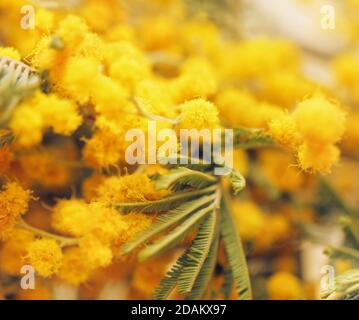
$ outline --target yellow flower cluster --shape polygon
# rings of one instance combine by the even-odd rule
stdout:
[[[28,204],[31,198],[31,192],[22,188],[21,186],[14,182],[6,184],[3,189],[0,193],[0,239],[5,238],[12,230],[17,223],[18,219],[21,215],[25,214],[28,208]]]
[[[299,163],[302,169],[306,171],[317,171],[323,173],[329,173],[332,165],[338,163],[340,151],[335,145],[342,137],[345,131],[346,113],[335,101],[331,101],[321,93],[315,93],[314,95],[305,99],[299,103],[296,108],[291,114],[285,113],[278,117],[271,120],[269,124],[269,132],[277,142],[296,151]]]
[[[237,198],[230,198],[234,223],[240,234],[249,259],[263,259],[276,270],[265,285],[254,276],[255,287],[264,287],[264,295],[272,299],[300,299],[305,297],[304,287],[297,275],[297,250],[290,244],[300,242],[297,224],[315,221],[318,209],[331,211],[312,196],[318,192],[318,177],[311,173],[330,174],[332,170],[342,173],[333,183],[342,190],[349,190],[353,183],[352,173],[357,164],[337,166],[341,153],[357,161],[359,137],[359,57],[352,51],[335,55],[330,63],[334,82],[328,86],[319,83],[311,73],[303,71],[308,58],[302,47],[286,39],[269,36],[238,37],[224,27],[224,20],[212,19],[210,12],[196,11],[197,1],[169,0],[84,0],[69,6],[62,0],[56,10],[49,9],[34,1],[35,25],[24,29],[21,10],[28,0],[0,1],[0,58],[29,66],[27,70],[39,78],[39,86],[30,94],[7,88],[6,73],[0,72],[0,273],[19,277],[22,264],[30,264],[45,281],[33,295],[19,290],[15,297],[27,299],[51,298],[48,285],[65,282],[77,286],[92,297],[98,297],[108,281],[124,281],[129,289],[126,298],[150,298],[156,285],[181,252],[173,250],[167,255],[140,264],[133,255],[123,256],[120,249],[142,231],[150,227],[161,213],[144,213],[139,210],[124,214],[119,211],[118,204],[157,201],[171,195],[172,190],[157,190],[155,180],[169,170],[158,165],[129,165],[126,160],[127,141],[126,134],[132,129],[140,129],[146,138],[150,135],[148,121],[155,121],[157,129],[172,129],[178,137],[183,129],[235,129],[233,167],[247,179],[247,187]],[[219,267],[209,288],[222,292],[224,276]],[[217,193],[223,196],[230,187],[220,176]],[[225,269],[229,263],[220,244],[220,265]],[[9,97],[15,96],[16,103],[10,107],[1,104]],[[194,241],[192,232],[180,245],[184,246]],[[10,120],[2,121],[8,112]],[[32,193],[40,200],[34,203]],[[239,298],[233,291],[229,297]],[[242,26],[235,26],[240,34]]]

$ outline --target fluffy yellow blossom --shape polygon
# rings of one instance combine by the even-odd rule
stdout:
[[[57,203],[53,210],[52,219],[52,224],[53,228],[61,232],[66,233],[70,235],[77,236],[81,236],[87,233],[91,229],[93,224],[90,218],[92,218],[89,211],[88,204],[82,200],[76,199],[71,199],[69,200],[62,200]]]
[[[89,28],[85,21],[78,16],[73,15],[69,15],[64,19],[62,20],[57,31],[57,35],[61,37],[65,43],[69,48],[73,48],[77,46],[84,39],[85,35],[89,32]]]
[[[192,58],[185,62],[181,69],[181,74],[174,82],[173,86],[174,86],[173,90],[175,94],[175,100],[178,102],[184,102],[184,101],[196,98],[206,98],[211,96],[215,94],[217,90],[217,80],[215,76],[214,71],[210,63],[204,59],[196,58]]]
[[[38,103],[37,108],[40,112],[42,116],[43,120],[43,125],[47,127],[51,127],[55,133],[65,135],[70,135],[81,125],[82,119],[78,112],[77,107],[75,103],[69,100],[61,98],[55,95],[50,94],[45,96]]]
[[[99,61],[94,58],[90,57],[77,57],[70,57],[65,67],[61,81],[61,88],[72,98],[82,103],[87,102],[90,98],[93,87],[96,79],[100,74],[100,65]]]
[[[109,29],[111,30],[114,23],[123,21],[126,17],[126,13],[123,9],[123,5],[121,1],[107,0],[98,1],[96,0],[89,0],[84,2],[80,9],[81,11],[81,15],[86,21],[92,29],[98,32],[103,32]]]
[[[290,154],[278,149],[269,149],[267,150],[263,150],[259,155],[259,161],[260,167],[263,172],[269,180],[274,186],[282,191],[293,192],[298,191],[303,185],[305,181],[304,175],[300,171],[298,167],[294,164],[295,160],[293,156]]]
[[[116,165],[118,162],[124,158],[123,148],[124,146],[124,135],[123,128],[117,128],[113,126],[109,126],[105,125],[107,126],[96,131],[92,137],[88,141],[87,139],[85,147],[83,150],[83,157],[85,161],[89,166],[97,168],[108,168],[112,165]]]
[[[248,40],[235,45],[231,48],[228,48],[221,56],[221,63],[222,71],[226,77],[236,77],[244,79],[251,79],[257,77],[265,77],[272,73],[277,73],[284,70],[297,71],[299,64],[299,56],[296,47],[292,44],[284,40],[276,39],[271,39],[262,37]]]
[[[95,236],[104,243],[109,243],[119,237],[119,235],[127,229],[127,225],[116,209],[109,208],[99,202],[94,202],[87,204],[81,200],[72,199],[70,200],[62,200],[54,207],[52,224],[55,229],[63,233],[79,237],[91,234]]]
[[[283,113],[278,117],[273,119],[269,122],[268,129],[269,134],[280,144],[291,149],[297,153],[299,164],[303,170],[307,171],[318,172],[325,174],[330,172],[331,167],[338,162],[340,151],[335,145],[342,137],[345,131],[346,119],[346,112],[334,101],[329,100],[321,92],[317,92],[299,102],[296,108],[291,114]]]
[[[62,146],[60,143],[55,146],[48,147],[40,150],[32,150],[23,154],[17,158],[24,174],[24,178],[30,180],[32,185],[39,186],[39,185],[49,190],[60,190],[67,187],[68,184],[71,184],[74,179],[73,172],[73,168],[65,163],[67,162],[76,161],[76,149],[74,150],[75,146]]]
[[[268,131],[272,138],[281,145],[288,148],[295,150],[301,142],[301,137],[298,131],[296,123],[292,116],[289,114],[284,112],[276,117],[272,118],[268,125]]]
[[[38,274],[44,277],[49,277],[56,273],[59,269],[61,265],[63,256],[61,248],[56,240],[50,239],[38,239],[28,244],[27,249],[27,254],[25,258],[28,263],[33,266]]]
[[[84,258],[84,253],[82,249],[78,247],[71,247],[66,249],[63,256],[62,264],[57,274],[59,279],[73,285],[77,285],[88,280],[93,270],[91,265],[88,262],[86,258]]]
[[[333,69],[336,76],[339,82],[344,85],[350,87],[348,88],[353,88],[357,82],[358,78],[359,66],[359,57],[351,53],[346,53],[336,57],[333,62]]]
[[[285,107],[291,109],[301,100],[306,96],[311,93],[313,89],[313,85],[306,79],[304,79],[295,73],[291,72],[284,72],[276,72],[265,77],[263,81],[261,92],[261,96],[271,102]]]
[[[279,272],[270,277],[268,281],[267,286],[268,293],[271,299],[278,300],[294,300],[303,298],[303,290],[300,282],[298,278],[292,274],[285,272]]]
[[[26,248],[28,244],[34,240],[34,235],[29,231],[22,229],[16,229],[8,236],[3,244],[0,249],[0,267],[1,271],[7,274],[16,276],[20,274],[21,269],[24,264],[23,260],[27,253]]]
[[[241,236],[244,240],[253,240],[260,235],[265,227],[266,223],[266,219],[264,214],[260,208],[254,203],[249,201],[236,201],[233,206],[234,213],[234,217],[236,222],[236,224],[239,229]]]
[[[128,57],[124,56],[118,58],[111,63],[109,71],[109,74],[111,78],[119,82],[122,86],[126,87],[129,91],[135,87],[136,83],[140,81],[145,79],[149,74],[149,66],[147,62],[143,59],[137,59],[133,57]]]
[[[141,35],[143,46],[148,50],[157,50],[166,48],[170,47],[175,43],[176,35],[177,28],[174,22],[171,18],[164,15],[157,15],[159,16],[150,17],[142,22],[138,29],[139,34]]]
[[[212,103],[204,99],[196,99],[187,101],[180,106],[181,112],[180,120],[177,126],[177,130],[184,129],[195,129],[200,130],[205,129],[209,129],[209,130],[220,127],[217,107]]]
[[[138,234],[142,231],[150,227],[152,223],[153,223],[155,219],[155,215],[149,215],[145,213],[135,212],[131,212],[124,217],[124,221],[125,221],[128,227],[126,231],[122,233],[115,243],[117,246],[125,243],[132,239]]]
[[[340,151],[336,146],[332,145],[325,145],[322,147],[314,145],[308,144],[304,144],[299,147],[298,154],[298,158],[301,168],[306,171],[317,171],[324,174],[330,173],[331,167],[339,161]]]
[[[102,38],[98,35],[94,33],[90,32],[85,34],[83,40],[74,48],[68,48],[73,50],[73,55],[83,57],[91,57],[96,59],[101,62],[103,62],[105,58],[105,54],[104,51],[106,50],[106,46]]]
[[[341,109],[339,105],[336,103],[327,99],[323,94],[317,93],[311,97],[303,100],[298,104],[296,109],[293,113],[293,118],[300,133],[303,139],[306,143],[322,145],[325,144],[334,144],[340,140],[344,132],[345,128],[346,112]]]
[[[110,205],[115,205],[116,203],[131,202],[136,202],[156,200],[161,197],[161,192],[156,190],[153,182],[149,178],[146,174],[138,173],[133,174],[121,176],[113,176],[105,179],[99,186],[97,190],[98,198],[97,196],[97,201]]]
[[[100,114],[111,118],[115,116],[118,117],[119,112],[123,112],[128,107],[129,103],[128,97],[124,88],[114,80],[107,76],[101,75],[94,80],[94,85],[91,91],[91,96],[95,105],[95,110]]]
[[[55,15],[52,11],[42,8],[37,8],[35,20],[35,27],[42,32],[48,33],[52,31],[55,25]]]
[[[52,47],[53,37],[51,36],[43,36],[37,43],[35,48],[32,51],[31,56],[29,60],[34,67],[41,71],[46,70],[49,74],[49,78],[53,81],[57,83],[61,77],[63,72],[65,61],[66,63],[66,53],[62,50],[58,50]]]
[[[89,202],[96,198],[98,195],[97,189],[102,183],[102,182],[107,178],[99,174],[93,174],[93,175],[84,180],[82,184],[82,194],[85,201]]]
[[[40,143],[42,139],[43,127],[43,119],[39,111],[34,110],[32,106],[25,104],[18,107],[15,111],[10,123],[10,126],[14,133],[17,137],[16,142],[20,147],[24,147],[26,148],[31,147]]]
[[[265,128],[269,120],[281,114],[282,112],[281,108],[275,105],[258,101],[252,94],[247,91],[229,88],[222,91],[216,96],[216,103],[220,111],[221,117],[227,126],[234,127]]]
[[[113,256],[113,254],[110,248],[102,243],[98,239],[91,235],[81,238],[79,245],[83,252],[86,260],[92,267],[93,269],[101,267],[105,267],[111,264]]]
[[[174,104],[173,97],[171,93],[171,83],[170,86],[167,82],[161,81],[156,81],[152,79],[150,80],[146,79],[137,83],[135,90],[135,94],[136,98],[140,101],[142,107],[149,113],[157,115],[163,116],[174,119],[177,115],[176,110],[173,106]],[[161,126],[165,125],[165,123],[157,123],[157,126]]]
[[[28,210],[28,204],[31,198],[31,192],[23,188],[15,182],[10,182],[5,185],[0,193],[0,239],[4,238],[13,229],[16,224],[18,217],[23,214]]]

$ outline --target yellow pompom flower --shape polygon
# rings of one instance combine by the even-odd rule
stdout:
[[[104,121],[107,123],[102,123],[101,128],[95,131],[94,135],[90,139],[86,140],[86,144],[83,150],[83,157],[86,163],[90,166],[96,168],[108,168],[112,165],[116,165],[120,160],[124,158],[123,146],[125,148],[124,137],[124,133],[122,128],[109,121]]]
[[[70,48],[75,48],[83,40],[85,36],[89,31],[88,25],[86,23],[81,17],[73,15],[67,15],[60,23],[59,27],[56,33],[64,41],[66,46]]]
[[[183,102],[190,99],[199,98],[207,98],[215,94],[217,90],[217,80],[215,76],[214,71],[211,64],[207,61],[203,59],[197,58],[191,58],[185,62],[181,69],[181,75],[175,80],[173,84],[174,88],[173,89],[176,102]]]
[[[54,133],[65,135],[70,135],[81,125],[82,119],[78,112],[76,104],[70,100],[60,98],[53,94],[48,95],[44,95],[42,99],[38,103],[36,107],[40,112],[43,118],[43,124],[45,127],[49,127],[53,128]]]
[[[113,176],[105,179],[99,186],[97,190],[98,198],[97,196],[97,201],[110,205],[116,205],[116,203],[131,202],[140,202],[145,201],[158,200],[161,196],[161,192],[156,190],[153,182],[149,178],[146,174],[138,173],[133,173],[135,174],[120,176]]]
[[[7,237],[5,242],[2,245],[0,249],[0,270],[8,275],[12,275],[16,276],[20,274],[21,269],[24,263],[23,260],[27,253],[26,248],[28,244],[34,240],[34,236],[32,232],[22,229],[14,229],[12,233]]]
[[[95,79],[93,87],[91,91],[91,96],[93,101],[95,105],[95,110],[101,115],[105,116],[109,118],[118,117],[120,113],[127,109],[129,104],[128,96],[125,89],[119,84],[114,80],[109,77],[101,75]]]
[[[339,149],[335,145],[342,137],[345,131],[346,119],[347,114],[337,103],[326,98],[320,91],[302,100],[291,114],[283,113],[280,116],[272,118],[268,126],[268,132],[276,142],[295,151],[301,168],[306,171],[317,172],[324,174],[329,173],[332,166],[338,162],[340,153]]]
[[[28,204],[31,198],[31,191],[25,189],[15,182],[10,182],[5,185],[0,193],[0,240],[9,235],[9,234],[15,226],[18,219],[20,215],[24,214],[28,209]]]
[[[69,247],[71,248],[66,248],[64,252],[63,257],[62,263],[58,271],[57,276],[60,280],[73,285],[78,285],[86,281],[90,276],[93,270],[91,265],[90,265],[85,257],[82,249],[78,247]]]
[[[336,146],[332,145],[328,145],[320,146],[308,144],[304,144],[299,147],[298,152],[298,160],[300,165],[303,170],[308,171],[317,171],[323,174],[327,174],[331,172],[331,167],[336,164],[339,160],[340,154],[340,150]]]
[[[83,237],[80,241],[79,246],[82,250],[84,254],[84,258],[85,258],[87,262],[93,269],[101,267],[105,267],[111,264],[113,256],[113,254],[110,248],[102,243],[99,239],[91,235]]]
[[[265,128],[270,120],[278,116],[282,113],[282,109],[275,105],[268,103],[258,101],[254,95],[247,91],[230,88],[222,91],[218,94],[215,101],[220,111],[221,118],[227,126],[234,127],[261,128]]]
[[[310,97],[305,99],[298,104],[296,109],[293,113],[293,118],[300,133],[303,139],[306,143],[322,145],[323,144],[334,144],[340,140],[345,130],[346,112],[341,109],[337,103],[329,100],[321,93],[317,93]]]
[[[156,217],[155,215],[151,215],[144,213],[136,212],[132,212],[124,216],[124,220],[128,226],[127,230],[121,234],[117,240],[115,242],[115,246],[118,247],[123,244],[126,243],[131,240],[138,234],[142,231],[150,227],[154,221]]]
[[[135,87],[136,83],[148,77],[149,73],[149,66],[147,62],[143,59],[135,59],[137,58],[132,56],[126,57],[128,56],[124,56],[118,58],[111,63],[109,71],[109,74],[111,78],[117,81],[130,92]]]
[[[62,200],[54,207],[52,222],[54,228],[60,232],[74,236],[81,237],[90,234],[95,236],[104,243],[109,243],[113,241],[123,232],[127,229],[127,225],[116,209],[110,208],[99,202],[94,202],[87,204],[82,200],[72,199],[70,200]]]
[[[48,33],[52,31],[55,25],[55,15],[52,11],[44,9],[45,8],[37,8],[36,13],[35,21],[35,25],[36,29],[42,32]]]
[[[266,219],[264,214],[260,208],[254,203],[249,201],[234,201],[233,208],[234,218],[241,235],[244,240],[253,240],[260,235],[262,231],[266,225]]]
[[[307,95],[310,94],[313,89],[313,86],[308,80],[301,77],[293,72],[284,72],[276,72],[265,77],[263,81],[261,92],[261,96],[271,102],[282,106],[291,109],[295,106],[297,102]]]
[[[335,74],[339,82],[344,85],[350,88],[357,83],[359,75],[359,58],[351,53],[345,53],[336,57],[333,61],[332,66]]]
[[[63,256],[61,248],[57,242],[52,239],[38,239],[28,244],[27,249],[27,254],[25,258],[28,263],[33,266],[38,274],[44,277],[50,277],[58,271],[61,265]]]
[[[81,103],[86,103],[90,98],[93,87],[97,78],[100,74],[100,62],[96,59],[92,57],[87,57],[78,56],[69,58],[64,70],[63,76],[60,82],[60,87],[72,98]]]
[[[218,115],[218,110],[216,106],[211,102],[201,98],[198,99],[190,100],[180,105],[181,114],[179,123],[177,126],[177,130],[184,129],[195,129],[199,130],[206,129],[212,130],[211,129],[219,128],[220,126]]]
[[[296,150],[298,146],[301,142],[301,137],[298,131],[296,123],[292,116],[290,114],[283,112],[276,117],[272,118],[268,125],[268,132],[275,141],[281,145],[290,149]]]
[[[267,286],[268,293],[270,298],[274,300],[297,300],[303,298],[303,290],[300,282],[298,278],[291,273],[283,272],[278,272],[270,277],[268,281]]]
[[[303,185],[305,181],[303,173],[301,173],[299,168],[293,164],[295,160],[294,156],[289,153],[283,151],[279,149],[268,149],[260,152],[258,156],[260,167],[263,172],[270,182],[272,184],[281,191],[292,192],[298,191]]]
[[[26,103],[19,106],[15,111],[11,120],[10,126],[14,133],[17,138],[15,143],[20,147],[28,148],[37,145],[41,142],[42,138],[43,128],[43,119],[41,113],[28,104]]]
[[[53,209],[52,218],[52,225],[54,229],[65,234],[78,237],[84,235],[92,229],[93,223],[91,215],[89,211],[88,205],[85,201],[77,199],[71,199],[69,200],[60,200],[57,204]]]

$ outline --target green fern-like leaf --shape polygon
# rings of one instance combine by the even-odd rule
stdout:
[[[151,201],[131,203],[120,203],[115,205],[116,209],[124,213],[132,212],[132,211],[149,213],[162,212],[167,211],[186,201],[196,198],[203,195],[210,194],[214,192],[217,186],[210,186],[203,189],[186,192],[175,193],[168,197],[155,201]]]
[[[189,169],[184,167],[179,167],[181,168],[171,170],[169,173],[161,177],[157,180],[156,185],[157,189],[165,189],[180,190],[187,186],[199,189],[206,187],[217,182],[216,178],[208,174],[202,172]]]
[[[6,145],[7,145],[11,144],[14,139],[14,137],[13,133],[9,130],[3,129],[2,131],[0,128],[0,148],[2,148]]]
[[[230,267],[226,267],[224,270],[224,281],[221,288],[221,292],[223,293],[224,297],[224,299],[229,299],[230,295],[232,291],[233,285],[233,275],[231,270]]]
[[[230,173],[229,178],[235,195],[239,194],[245,187],[246,186],[246,182],[243,176],[238,172],[234,170]]]
[[[186,252],[181,255],[181,256],[175,263],[167,273],[163,279],[161,279],[159,286],[155,289],[153,297],[153,299],[158,300],[165,300],[175,287],[178,281],[178,278],[185,262],[185,258]]]
[[[28,66],[19,61],[14,60],[6,57],[0,57],[0,126],[4,127],[10,119],[18,103],[23,99],[32,95],[39,86],[39,78],[34,73],[32,69]]]
[[[183,268],[179,277],[179,282],[178,287],[179,293],[183,294],[187,294],[191,291],[205,261],[208,255],[212,241],[215,236],[217,214],[213,211],[206,219],[202,224],[185,258],[185,264]]]
[[[350,260],[355,264],[359,266],[359,250],[347,247],[330,247],[326,248],[325,253],[326,254],[331,258],[335,259],[339,258],[347,260]]]
[[[122,254],[127,254],[156,235],[179,223],[190,214],[194,211],[197,210],[213,201],[215,196],[213,194],[208,196],[204,196],[192,201],[185,203],[176,208],[171,210],[167,213],[160,215],[157,219],[153,225],[137,236],[131,241],[123,246],[121,249]]]
[[[182,154],[177,154],[167,157],[159,157],[159,163],[167,167],[172,168],[177,168],[184,167],[193,170],[204,172],[208,171],[213,168],[213,164],[197,158],[192,158]]]
[[[174,229],[166,235],[157,240],[152,244],[148,246],[141,250],[138,256],[139,261],[143,261],[148,259],[156,255],[158,255],[171,248],[177,244],[181,241],[202,221],[205,216],[215,208],[215,203],[213,203],[207,207],[200,210],[194,213],[189,217],[181,224]]]
[[[221,210],[222,214],[221,219],[221,232],[223,239],[225,247],[226,252],[236,286],[237,291],[240,299],[245,300],[251,299],[252,295],[251,291],[251,287],[248,269],[244,252],[239,234],[235,227],[235,223],[234,222],[227,203],[228,200],[222,198],[222,203]]]
[[[186,297],[186,299],[193,300],[198,300],[202,298],[205,293],[209,283],[213,275],[215,268],[217,259],[219,242],[219,233],[218,233],[211,245],[210,251],[205,261],[193,286],[192,290]]]
[[[235,128],[234,131],[234,146],[244,149],[252,148],[250,149],[271,145],[274,143],[272,138],[268,135],[267,135],[263,129],[253,129],[239,128]]]

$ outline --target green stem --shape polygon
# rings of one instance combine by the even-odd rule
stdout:
[[[196,197],[213,192],[218,188],[218,185],[216,184],[203,189],[187,192],[178,193],[168,197],[155,201],[138,202],[132,203],[120,203],[115,205],[115,208],[119,210],[123,210],[124,212],[128,212],[135,209],[141,210],[141,209],[145,212],[154,212],[157,210],[150,210],[146,211],[146,208],[150,208],[155,205],[159,206],[163,205],[164,206],[168,205],[171,208],[180,201],[181,201]],[[169,204],[174,204],[170,206]]]
[[[61,246],[61,247],[78,245],[79,241],[79,239],[61,236],[43,230],[30,225],[22,219],[21,218],[19,222],[17,225],[18,228],[21,228],[29,231],[35,234],[36,235],[46,238],[50,238],[55,240],[59,242]]]

